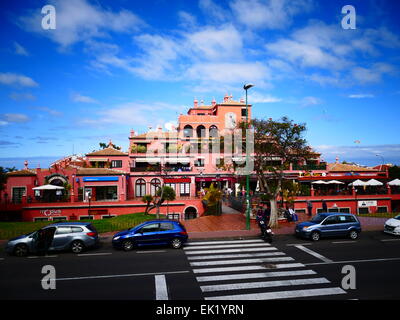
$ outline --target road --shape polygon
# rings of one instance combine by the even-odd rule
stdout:
[[[296,238],[291,235],[276,236],[271,246],[257,239],[233,240],[192,241],[182,250],[160,247],[154,247],[125,252],[112,249],[108,241],[99,248],[77,255],[70,253],[52,253],[48,256],[17,258],[0,253],[0,299],[45,299],[148,300],[207,300],[312,299],[346,300],[355,299],[399,299],[400,270],[400,239],[378,232],[363,232],[356,241],[344,239],[323,239],[316,243]],[[55,289],[43,289],[42,280],[47,274],[41,272],[44,265],[55,267]],[[350,282],[354,288],[343,287],[343,278],[349,274],[341,269],[345,266],[354,266],[355,275]]]

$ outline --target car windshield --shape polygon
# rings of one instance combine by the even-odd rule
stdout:
[[[323,221],[325,218],[326,217],[321,215],[317,215],[315,216],[309,221],[315,223],[319,223]]]
[[[400,215],[398,215],[393,218],[399,220],[400,220]]]

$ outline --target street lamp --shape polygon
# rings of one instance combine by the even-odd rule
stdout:
[[[250,174],[251,173],[246,170],[246,229],[250,231]],[[252,88],[254,85],[249,83],[244,85],[243,88],[245,90],[246,96],[246,131],[249,127],[249,122],[248,101],[248,89]],[[250,165],[249,164],[249,151],[248,144],[247,146],[248,141],[246,141],[246,166]],[[246,136],[247,138],[247,133]]]

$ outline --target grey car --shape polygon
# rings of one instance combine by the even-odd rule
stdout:
[[[98,233],[91,223],[77,222],[73,222],[69,223],[66,222],[62,223],[57,223],[48,225],[41,229],[34,232],[11,239],[7,242],[5,249],[7,253],[16,255],[17,256],[25,256],[31,253],[38,253],[39,234],[49,231],[54,235],[48,249],[50,251],[69,250],[75,253],[79,253],[88,248],[96,246],[99,242]]]

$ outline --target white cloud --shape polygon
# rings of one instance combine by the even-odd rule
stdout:
[[[28,51],[21,45],[17,42],[14,42],[14,46],[15,52],[17,55],[28,56],[30,55]]]
[[[78,93],[75,93],[71,95],[71,97],[72,101],[76,102],[89,103],[100,103],[97,100],[91,97],[82,95]]]
[[[253,92],[255,93],[249,93],[248,99],[249,103],[253,103],[251,104],[258,103],[272,103],[281,102],[282,100],[281,98],[275,97],[269,94],[261,94],[257,92]]]
[[[308,97],[304,97],[301,102],[301,106],[304,107],[316,105],[322,104],[322,100],[319,98],[312,96],[306,96]]]
[[[12,85],[28,87],[37,87],[38,83],[33,80],[33,79],[24,75],[13,73],[0,73],[0,83],[7,85]]]
[[[6,114],[1,114],[0,117],[1,120],[3,125],[11,123],[25,123],[29,121],[30,121],[30,119],[27,115],[18,113],[4,113]]]
[[[288,27],[292,22],[292,18],[296,15],[305,12],[310,11],[312,7],[312,1],[306,0],[268,0],[264,1],[256,0],[235,0],[230,3],[234,15],[240,23],[252,29],[283,29]]]
[[[207,17],[215,21],[221,22],[226,21],[229,17],[229,11],[216,4],[214,1],[210,0],[199,0],[199,6],[200,8],[204,13]]]
[[[372,94],[352,94],[348,95],[349,98],[358,99],[368,98],[372,98],[376,97]]]
[[[364,84],[376,83],[381,81],[383,76],[387,74],[392,74],[396,73],[395,67],[389,64],[385,63],[374,63],[371,67],[367,68],[363,67],[354,67],[351,71],[352,76],[356,79],[359,83]]]
[[[40,10],[36,10],[28,15],[21,17],[19,22],[26,30],[36,32],[48,37],[52,40],[60,45],[64,49],[78,42],[88,40],[92,38],[103,38],[108,36],[108,32],[119,32],[128,33],[137,31],[145,24],[140,18],[131,12],[126,10],[122,10],[118,12],[114,12],[103,8],[99,5],[93,5],[85,0],[71,0],[67,1],[53,0],[49,2],[57,8],[56,15],[57,22],[56,29],[49,32],[41,28],[41,21],[42,17]]]

